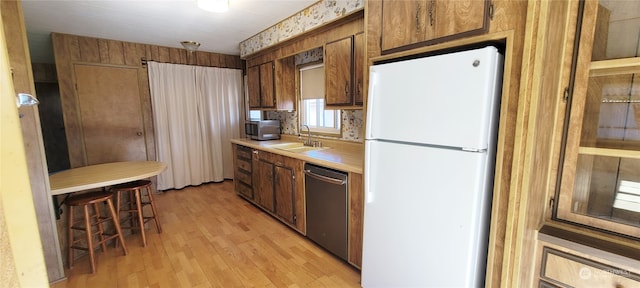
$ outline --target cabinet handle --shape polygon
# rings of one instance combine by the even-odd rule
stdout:
[[[433,22],[434,16],[433,18],[434,4],[434,0],[432,0],[430,1],[429,12],[429,20],[430,26],[433,26]]]
[[[349,95],[349,84],[347,83],[345,83],[345,95],[349,96],[347,95]]]
[[[492,2],[489,7],[489,16],[490,20],[493,20],[494,16],[494,5]]]
[[[415,17],[416,29],[417,32],[421,31],[420,30],[420,24],[419,17],[421,10],[421,6],[422,5],[418,4]]]

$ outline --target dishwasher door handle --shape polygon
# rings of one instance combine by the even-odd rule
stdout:
[[[308,170],[304,170],[305,175],[309,176],[318,180],[326,182],[337,185],[342,185],[346,184],[346,181],[341,179],[338,179],[321,175],[311,172],[313,171]]]

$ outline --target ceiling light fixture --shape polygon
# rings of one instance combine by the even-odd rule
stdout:
[[[197,3],[198,7],[204,10],[212,12],[221,13],[228,11],[229,5],[228,0],[197,0]]]
[[[199,42],[191,41],[181,41],[182,46],[188,51],[191,53],[195,51],[199,48],[200,44]]]

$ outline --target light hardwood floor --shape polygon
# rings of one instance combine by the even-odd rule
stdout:
[[[70,287],[306,287],[360,287],[360,274],[358,270],[332,255],[239,197],[233,191],[233,182],[227,181],[222,183],[208,184],[154,195],[158,206],[163,232],[159,235],[151,222],[147,230],[148,244],[146,248],[142,247],[139,235],[135,234],[125,237],[129,253],[124,257],[119,249],[109,246],[106,253],[97,250],[97,274],[89,274],[88,257],[82,257],[75,262],[73,269],[66,271],[67,279],[50,286],[55,288]]]

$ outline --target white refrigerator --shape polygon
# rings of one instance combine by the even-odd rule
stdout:
[[[363,256],[361,283],[363,287],[479,287],[484,286],[494,171],[496,139],[502,81],[503,57],[496,47],[488,47],[380,64],[371,66],[365,142],[364,186],[365,190]]]

